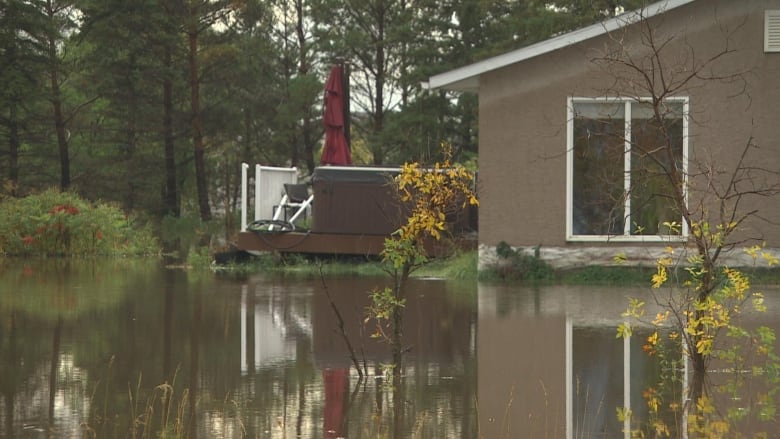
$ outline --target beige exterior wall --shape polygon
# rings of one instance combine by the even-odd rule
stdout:
[[[591,60],[612,45],[609,36],[603,36],[481,75],[479,96],[480,142],[480,246],[488,251],[503,240],[517,247],[561,248],[574,250],[589,247],[613,247],[616,243],[571,243],[566,240],[566,160],[567,98],[572,97],[591,97],[614,96],[614,78]],[[761,148],[750,151],[750,163],[780,172],[780,53],[763,53],[764,9],[780,9],[778,1],[697,1],[651,19],[657,39],[675,37],[668,53],[675,59],[702,60],[722,50],[727,41],[722,29],[733,32],[728,42],[733,51],[715,63],[715,74],[746,72],[747,87],[744,93],[742,83],[726,83],[718,81],[693,82],[675,95],[690,98],[689,144],[692,167],[710,160],[725,169],[732,168],[750,138]],[[780,248],[780,197],[742,203],[742,211],[759,209],[761,217],[774,223],[752,221],[744,225],[740,237],[764,240],[771,248]],[[643,48],[635,25],[611,36],[625,38],[626,47]],[[776,175],[771,182],[777,184]]]

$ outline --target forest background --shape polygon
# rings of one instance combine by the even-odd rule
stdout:
[[[432,75],[558,35],[643,5],[641,0],[141,0],[0,0],[0,200],[30,195],[52,187],[76,193],[86,199],[112,203],[156,223],[187,218],[199,223],[221,218],[226,238],[236,231],[233,219],[240,194],[240,162],[297,167],[309,175],[318,163],[324,130],[321,120],[324,82],[333,63],[344,62],[350,71],[352,156],[356,164],[393,165],[413,161],[425,163],[439,159],[441,141],[452,145],[455,160],[476,167],[478,145],[477,96],[423,89],[420,84]]]

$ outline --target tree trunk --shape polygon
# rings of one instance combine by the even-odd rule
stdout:
[[[61,172],[60,187],[60,191],[65,191],[69,188],[71,184],[68,142],[62,108],[61,93],[59,84],[60,78],[59,61],[56,48],[57,43],[54,31],[50,31],[47,37],[51,100],[53,111],[53,119],[58,145]],[[51,0],[47,1],[47,16],[53,27],[56,20],[54,6]]]
[[[392,343],[393,381],[393,438],[397,439],[402,437],[402,433],[404,421],[404,392],[402,380],[403,360],[404,349],[403,348],[403,320],[405,307],[396,305],[393,310],[393,339]],[[400,275],[396,280],[395,291],[395,297],[398,302],[405,300],[405,291],[406,285],[410,272],[410,266],[405,264]]]
[[[375,96],[374,107],[375,112],[373,120],[373,132],[375,136],[373,151],[373,160],[375,165],[379,165],[383,164],[384,158],[384,149],[379,136],[383,132],[384,116],[384,95],[383,91],[385,82],[386,69],[384,32],[385,9],[383,0],[379,0],[376,7],[377,13],[377,39],[374,43],[376,48],[375,61],[376,65],[375,88]]]
[[[704,385],[706,373],[706,365],[705,356],[695,351],[691,353],[692,370],[693,374],[689,391],[689,396],[691,403],[695,406],[701,397],[705,395],[704,390]]]
[[[698,352],[697,347],[699,341],[703,338],[702,335],[691,335],[690,342],[688,347],[690,354],[692,373],[691,382],[688,390],[689,402],[687,413],[695,416],[692,421],[698,424],[697,431],[701,431],[702,423],[704,419],[703,415],[698,409],[701,398],[706,396],[706,380],[708,355]],[[716,269],[715,262],[711,259],[709,254],[703,249],[703,243],[700,238],[697,242],[700,247],[699,254],[702,258],[703,262],[702,269],[704,271],[696,298],[696,303],[703,303],[712,293],[716,281],[715,277]],[[695,310],[694,315],[697,322],[701,322],[706,312],[699,310]],[[699,323],[695,329],[697,333],[703,329],[701,323]]]
[[[402,366],[403,342],[403,321],[405,306],[394,305],[392,314],[393,320],[392,351],[394,370],[399,373]],[[410,274],[410,268],[408,264],[405,264],[395,281],[394,290],[395,300],[399,303],[405,299],[405,294],[406,284]]]
[[[124,210],[129,211],[134,210],[136,203],[136,196],[137,184],[135,176],[135,171],[136,165],[133,161],[137,144],[137,121],[138,109],[135,85],[132,80],[128,77],[127,87],[129,94],[127,101],[128,112],[126,126],[125,130],[126,144],[124,155],[126,170],[126,194],[124,197]],[[135,59],[131,56],[130,65],[135,65]]]
[[[306,44],[306,36],[304,30],[304,15],[303,0],[295,0],[296,18],[296,34],[298,42],[299,52],[299,60],[298,71],[299,75],[306,75],[309,71],[310,66],[307,59]],[[303,159],[306,163],[309,174],[312,174],[316,165],[313,154],[314,148],[314,141],[311,112],[311,108],[305,108],[303,116],[302,134],[303,150]]]
[[[198,10],[195,1],[191,1],[189,13],[190,23],[188,33],[189,52],[188,57],[190,90],[191,94],[192,136],[196,176],[196,182],[198,202],[200,217],[202,221],[208,221],[212,219],[208,196],[208,188],[205,167],[205,158],[203,140],[203,131],[200,104],[200,83],[198,73]]]
[[[70,170],[68,141],[65,128],[64,118],[62,112],[62,106],[58,81],[58,73],[55,67],[51,72],[51,86],[53,113],[55,129],[57,138],[60,161],[61,174],[60,185],[60,190],[65,191],[70,187],[71,183]]]
[[[180,215],[180,209],[176,175],[175,144],[173,129],[173,85],[169,73],[172,67],[172,56],[170,47],[166,47],[164,56],[165,78],[163,81],[163,105],[164,109],[163,120],[164,151],[165,157],[165,169],[166,179],[164,207],[165,214],[178,218]]]
[[[15,99],[10,103],[9,138],[9,174],[8,178],[10,183],[10,193],[12,196],[16,196],[18,192],[19,178],[19,163],[18,165],[20,143],[17,103]]]
[[[403,432],[405,408],[405,394],[400,371],[394,369],[393,378],[393,436],[392,434],[393,439],[401,439],[403,437]]]

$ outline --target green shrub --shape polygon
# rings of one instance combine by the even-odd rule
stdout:
[[[186,252],[192,249],[204,246],[202,243],[205,237],[217,235],[220,231],[221,222],[215,221],[210,221],[204,222],[196,215],[188,214],[184,214],[179,217],[167,216],[163,217],[160,226],[160,235],[167,244],[177,243],[180,248]]]
[[[191,268],[201,269],[210,268],[212,259],[208,247],[198,247],[190,250],[187,254],[187,263]]]
[[[530,255],[523,251],[514,249],[507,243],[502,241],[496,246],[496,252],[500,260],[495,266],[487,270],[488,272],[479,274],[481,279],[494,279],[524,281],[546,281],[554,279],[555,273],[552,267],[540,258],[540,254],[539,247],[536,247],[533,255]]]
[[[56,190],[48,190],[41,193],[22,198],[8,198],[0,201],[0,252],[9,255],[61,255],[66,256],[155,254],[159,252],[159,246],[149,227],[139,227],[117,207],[103,203],[91,203],[70,192],[62,193]]]

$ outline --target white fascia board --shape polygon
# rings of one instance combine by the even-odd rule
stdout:
[[[664,0],[653,4],[639,10],[634,11],[534,44],[430,77],[427,83],[427,88],[432,89],[442,88],[456,91],[479,92],[479,76],[485,73],[581,42],[619,29],[643,19],[647,19],[672,9],[691,3],[696,0]]]

